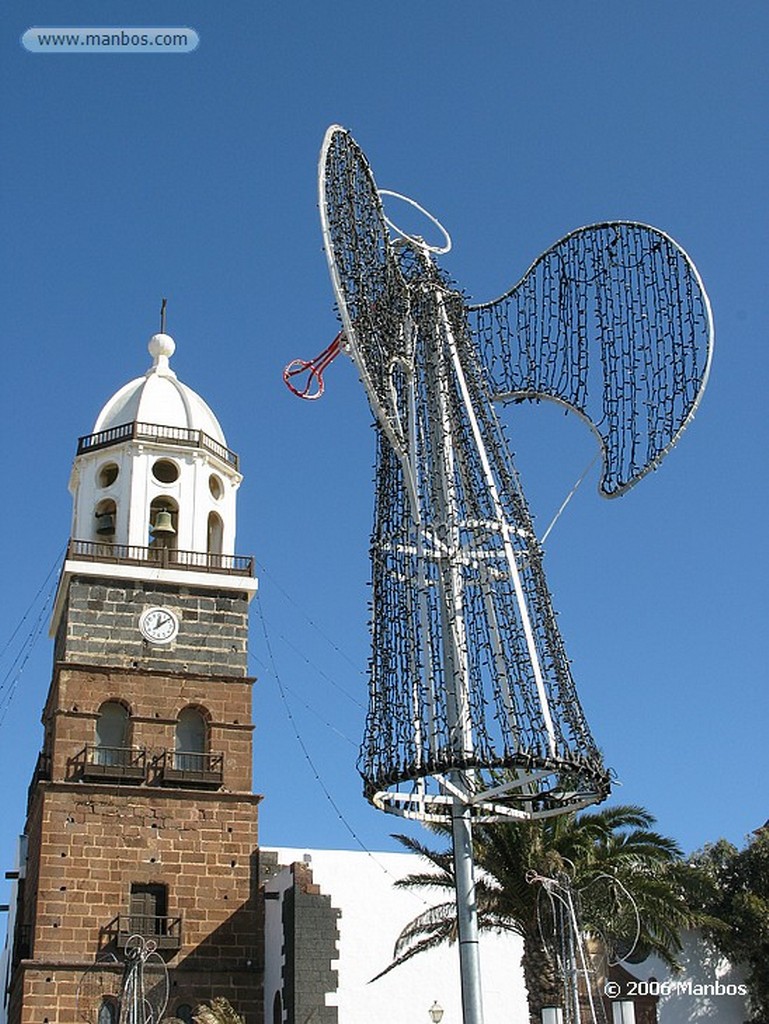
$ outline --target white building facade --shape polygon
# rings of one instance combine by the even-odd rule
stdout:
[[[443,946],[418,955],[376,980],[371,980],[391,962],[396,939],[407,923],[441,898],[440,893],[395,888],[396,879],[425,870],[425,861],[413,854],[280,848],[271,850],[282,867],[265,884],[265,939],[265,1024],[304,1019],[287,1014],[279,995],[286,978],[286,957],[293,952],[302,957],[301,949],[288,942],[283,904],[295,878],[289,864],[303,865],[335,914],[337,938],[330,985],[325,994],[325,1005],[336,1010],[325,1018],[342,1024],[430,1024],[429,1012],[436,1002],[443,1010],[442,1024],[463,1024],[457,946]],[[747,1016],[744,977],[710,948],[696,932],[685,935],[682,972],[674,976],[656,957],[626,967],[629,976],[614,1002],[612,1024],[635,1024],[627,1002],[647,1003],[656,996],[658,1024],[743,1024]],[[527,1024],[529,1015],[521,962],[522,941],[516,934],[481,934],[480,949],[485,1024]],[[317,943],[320,934],[309,923],[310,939]],[[318,983],[318,963],[307,965]]]

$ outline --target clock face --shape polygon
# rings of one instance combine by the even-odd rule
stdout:
[[[143,612],[139,621],[139,626],[144,638],[153,643],[169,643],[176,637],[179,627],[179,620],[173,612],[165,608],[159,607],[152,607]]]

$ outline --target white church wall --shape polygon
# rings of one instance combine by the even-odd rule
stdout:
[[[338,960],[331,965],[338,971],[338,991],[327,998],[328,1005],[337,1005],[340,1024],[429,1024],[428,1010],[436,1000],[444,1008],[443,1024],[461,1024],[462,1018],[457,947],[446,946],[421,954],[373,983],[370,979],[390,963],[395,940],[405,924],[442,897],[439,891],[421,893],[394,888],[394,880],[425,869],[424,861],[412,854],[373,853],[273,847],[280,863],[307,862],[322,893],[331,897],[331,905],[340,910]],[[638,981],[637,989],[622,996],[659,994],[658,1024],[743,1024],[746,1018],[746,988],[743,974],[715,953],[695,931],[684,936],[683,971],[674,975],[656,956],[626,968]],[[486,1024],[520,1024],[528,1019],[526,993],[521,965],[522,943],[518,936],[481,934],[480,947],[484,1007]],[[280,926],[277,912],[271,926],[268,918],[266,979],[273,985],[265,1002],[268,1024],[272,995],[280,983]]]
[[[332,965],[338,972],[338,991],[327,999],[328,1005],[337,1005],[340,1024],[429,1024],[429,1010],[435,1000],[444,1008],[443,1024],[461,1024],[462,1017],[457,946],[444,947],[422,954],[375,981],[370,980],[390,963],[395,940],[405,924],[432,904],[432,896],[394,888],[394,880],[425,867],[421,859],[409,854],[276,848],[280,864],[306,861],[323,893],[331,897],[332,906],[340,910],[338,960]],[[482,935],[480,948],[487,1024],[527,1020],[527,1005],[520,964],[522,945],[518,936]],[[280,946],[269,946],[278,936],[268,929],[266,976],[274,981],[277,977],[269,959],[280,954]],[[268,1022],[272,1002],[266,986],[265,1001]]]
[[[679,958],[683,966],[681,973],[673,974],[657,957],[650,957],[640,965],[633,965],[630,969],[648,989],[641,990],[659,994],[658,1008],[659,1024],[701,1024],[706,1021],[721,1024],[743,1024],[747,1017],[746,997],[747,989],[743,972],[731,965],[722,957],[696,932],[689,932],[684,937],[683,950]]]

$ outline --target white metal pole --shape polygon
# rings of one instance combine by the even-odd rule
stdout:
[[[454,798],[452,809],[452,830],[457,912],[463,1018],[464,1024],[483,1024],[483,1013],[476,896],[472,842],[471,812],[469,806],[458,798]]]
[[[459,354],[442,297],[438,295],[438,304],[451,355],[453,366],[478,454],[482,465],[486,486],[494,504],[495,514],[501,527],[504,547],[510,578],[514,588],[532,669],[537,689],[551,757],[556,757],[556,740],[538,652],[527,604],[510,537],[510,525],[506,519],[494,476],[467,385]]]
[[[456,562],[460,544],[454,474],[455,449],[446,376],[450,366],[443,347],[446,341],[452,349],[454,344],[448,324],[443,322],[447,337],[443,339],[441,330],[436,331],[432,384],[439,412],[433,423],[435,451],[439,453],[439,484],[441,511],[450,530],[444,566],[440,579],[444,672],[444,680],[448,691],[447,710],[450,719],[447,723],[456,749],[462,755],[472,750],[468,701],[468,671],[463,609],[463,579]],[[483,1024],[483,1013],[471,820],[468,794],[463,798],[455,795],[452,805],[452,838],[459,940],[460,972],[464,1024]],[[451,779],[457,792],[466,792],[467,785],[460,772],[454,772]],[[442,304],[440,295],[436,294],[437,303]]]

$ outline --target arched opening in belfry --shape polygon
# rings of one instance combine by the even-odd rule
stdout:
[[[98,502],[95,508],[94,515],[94,535],[96,540],[111,543],[113,542],[116,530],[117,516],[117,508],[116,503],[111,497]]]
[[[165,495],[154,498],[150,505],[149,524],[149,546],[153,548],[164,548],[168,550],[178,550],[178,506],[175,500],[169,496]]]
[[[207,536],[207,550],[209,554],[222,554],[223,538],[223,523],[221,517],[215,512],[210,512],[208,517]]]

